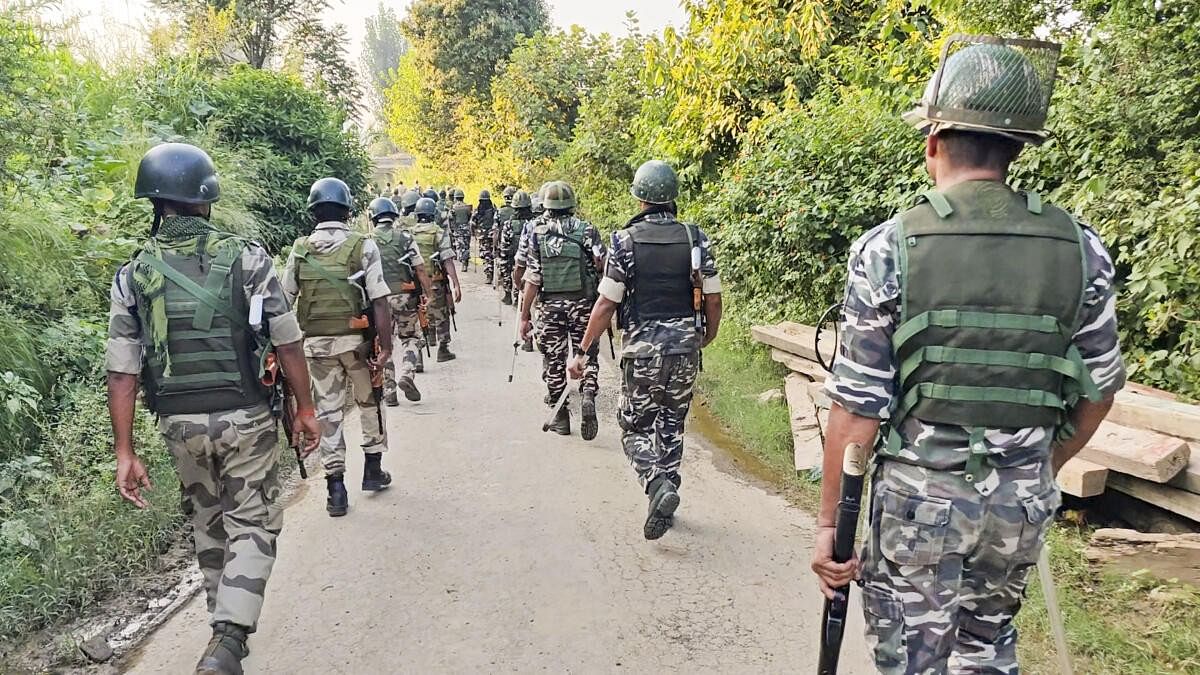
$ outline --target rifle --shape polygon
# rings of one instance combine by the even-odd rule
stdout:
[[[859,517],[864,480],[868,462],[868,451],[860,444],[852,443],[845,448],[840,498],[836,515],[833,554],[833,561],[843,563],[852,559]],[[822,618],[818,670],[818,675],[836,675],[848,610],[849,584],[835,590],[835,598],[825,600]]]
[[[548,432],[556,416],[567,400],[570,393],[570,380],[568,380],[564,389],[547,418],[544,422],[542,428],[542,432]],[[572,341],[568,338],[568,354],[567,361],[569,364],[574,355],[574,346]]]
[[[262,335],[264,339],[259,348],[266,350],[263,358],[260,377],[261,383],[271,391],[270,405],[273,416],[282,423],[285,435],[285,444],[294,451],[301,479],[307,480],[308,476],[300,444],[294,442],[294,424],[296,412],[296,404],[290,383],[281,369],[277,356],[269,341],[262,319],[263,299],[262,295],[253,295],[250,302],[249,323],[254,335]]]
[[[510,367],[510,372],[508,376],[508,382],[511,383],[514,377],[519,348],[521,344],[520,333],[520,321],[519,318],[516,322],[516,327],[513,345],[513,355]]]
[[[614,343],[614,332],[612,328],[611,321],[606,331],[608,339],[608,343],[610,347],[610,355],[615,362],[616,359]]]
[[[703,310],[704,299],[703,286],[703,279],[701,269],[701,261],[702,255],[701,250],[692,233],[692,228],[684,223],[689,242],[691,257],[691,281],[693,288],[694,327],[696,331],[702,338],[705,330],[705,318]],[[699,350],[698,365],[699,370],[703,372],[703,359],[702,350]]]
[[[361,270],[347,279],[351,285],[359,291],[362,297],[363,315],[351,320],[351,328],[362,329],[364,339],[368,345],[368,356],[369,360],[375,360],[381,351],[378,334],[378,327],[375,321],[373,308],[365,284],[365,272]],[[376,404],[377,414],[381,430],[385,428],[383,414],[384,365],[380,364],[379,368],[371,370],[372,396]]]

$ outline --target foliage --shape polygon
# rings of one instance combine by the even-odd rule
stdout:
[[[292,33],[319,21],[320,13],[330,7],[330,0],[153,0],[158,6],[177,12],[192,21],[209,15],[209,11],[230,12],[233,28],[230,38],[247,64],[259,69],[266,67],[270,59],[280,55],[282,45]]]
[[[402,33],[400,17],[392,7],[380,1],[375,15],[366,18],[365,33],[360,60],[363,73],[370,79],[369,92],[374,100],[377,109],[382,109],[386,101],[385,93],[391,82],[395,70],[399,67],[401,58],[408,52],[408,44]]]

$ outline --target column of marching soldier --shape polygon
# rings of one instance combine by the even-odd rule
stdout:
[[[704,347],[716,337],[721,317],[721,287],[706,233],[678,218],[676,173],[662,161],[647,161],[633,176],[631,191],[641,210],[607,239],[578,215],[572,186],[553,180],[534,192],[505,187],[499,209],[485,190],[473,209],[458,189],[396,191],[369,204],[370,234],[350,227],[354,199],[345,183],[333,177],[315,182],[310,193],[311,234],[296,241],[279,276],[267,251],[252,241],[215,230],[208,220],[221,191],[213,161],[197,147],[170,143],[151,148],[139,165],[135,193],[154,203],[152,235],[114,278],[108,351],[109,388],[120,493],[139,507],[150,481],[131,443],[135,401],[140,388],[176,462],[214,628],[196,673],[241,673],[247,635],[255,630],[281,527],[276,419],[281,416],[301,457],[319,448],[330,516],[346,515],[344,404],[353,395],[363,429],[363,491],[385,490],[392,478],[380,465],[388,443],[383,408],[422,398],[416,381],[427,356],[449,362],[454,308],[463,295],[458,272],[470,269],[472,237],[478,240],[484,278],[520,315],[514,349],[541,350],[550,430],[569,436],[568,375],[578,380],[582,437],[595,439],[598,343],[616,315],[621,329],[619,422],[623,447],[649,500],[643,535],[654,540],[667,533],[680,502],[683,429]],[[1112,261],[1096,233],[1056,207],[1006,185],[1008,169],[1026,144],[1040,144],[1057,61],[1057,44],[958,35],[947,42],[940,65],[917,108],[904,117],[925,135],[925,162],[934,185],[913,207],[867,232],[851,249],[838,355],[826,388],[834,404],[829,424],[812,566],[827,597],[838,599],[852,580],[862,585],[868,638],[881,673],[1017,672],[1013,619],[1060,499],[1054,474],[1092,435],[1124,379],[1115,323]],[[845,447],[875,447],[867,538],[861,555],[835,556],[835,520]],[[821,673],[837,669],[823,652]]]

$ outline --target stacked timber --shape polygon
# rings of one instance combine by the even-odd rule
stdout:
[[[1111,413],[1085,448],[1062,468],[1058,480],[1064,492],[1077,497],[1094,497],[1112,489],[1200,523],[1200,406],[1185,403],[1166,392],[1131,383],[1117,395]],[[790,369],[785,389],[791,416],[796,471],[819,468],[830,401],[822,393],[826,374],[818,360],[832,362],[834,348],[833,329],[824,330],[818,342],[816,328],[788,321],[770,326],[755,326],[750,330],[754,339],[770,348],[772,359]]]

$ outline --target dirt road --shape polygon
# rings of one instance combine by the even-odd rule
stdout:
[[[705,442],[689,433],[681,506],[674,529],[656,543],[643,540],[641,532],[646,502],[621,451],[615,418],[616,384],[611,366],[604,371],[601,435],[589,444],[576,434],[568,439],[539,431],[544,413],[538,355],[521,353],[515,382],[506,383],[515,320],[509,307],[499,328],[496,298],[471,271],[454,341],[458,361],[430,365],[419,381],[425,400],[387,410],[392,450],[384,460],[396,480],[392,489],[370,497],[352,488],[350,515],[332,520],[324,512],[324,484],[318,468],[290,505],[259,631],[252,639],[246,673],[267,673],[672,672],[782,673],[814,671],[821,602],[807,566],[813,518],[744,478],[719,471]],[[197,597],[124,663],[130,673],[190,673],[209,635],[203,599]],[[842,673],[869,673],[857,607],[846,637]],[[347,483],[354,486],[362,471],[353,430]]]

